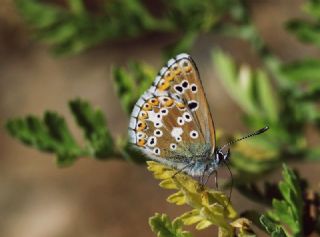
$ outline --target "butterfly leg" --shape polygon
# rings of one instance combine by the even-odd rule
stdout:
[[[219,189],[218,184],[218,174],[217,170],[214,170],[213,172],[214,174],[214,178],[215,184],[217,191]]]
[[[170,178],[173,178],[178,174],[180,173],[184,170],[190,166],[194,165],[193,161],[192,163],[190,163],[180,169],[174,173],[172,177]]]

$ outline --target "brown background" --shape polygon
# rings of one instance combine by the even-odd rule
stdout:
[[[40,43],[32,41],[26,26],[17,13],[11,0],[2,0],[0,10],[0,118],[1,124],[0,145],[0,236],[19,237],[110,236],[114,237],[131,236],[153,236],[146,220],[156,212],[167,213],[173,218],[187,209],[170,205],[164,200],[170,192],[160,188],[145,167],[119,161],[101,162],[89,159],[80,159],[73,167],[60,169],[55,166],[53,157],[22,145],[8,135],[3,127],[7,118],[32,114],[40,116],[47,109],[56,111],[65,116],[72,131],[81,143],[81,134],[68,111],[67,102],[76,97],[85,98],[95,106],[100,107],[106,115],[110,128],[115,136],[126,133],[128,118],[121,109],[112,84],[111,71],[112,65],[118,65],[130,59],[145,61],[161,69],[161,49],[168,42],[162,38],[143,39],[117,45],[100,46],[79,56],[67,58],[55,58],[48,52],[48,48]],[[259,59],[245,42],[233,39],[227,39],[215,36],[202,36],[197,41],[191,53],[198,65],[217,127],[231,133],[247,131],[241,121],[241,112],[239,108],[224,91],[214,73],[210,59],[209,49],[213,46],[219,46],[231,53],[239,62],[259,65]],[[272,51],[285,61],[301,58],[308,55],[319,55],[319,50],[301,44],[283,29],[284,22],[293,17],[304,17],[299,9],[303,1],[281,0],[258,1],[249,1],[250,10],[259,31]],[[291,164],[301,170],[303,176],[311,180],[314,188],[318,188],[318,166],[313,164]],[[235,193],[232,198],[238,211],[256,207]],[[199,236],[213,236],[213,229],[195,234]]]

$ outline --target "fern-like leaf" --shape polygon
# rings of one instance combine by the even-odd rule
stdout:
[[[273,233],[275,231],[280,232],[280,227],[285,230],[288,229],[285,233],[292,233],[292,236],[298,237],[303,235],[303,200],[301,188],[301,184],[298,178],[292,170],[285,165],[283,165],[283,180],[278,185],[283,199],[273,199],[272,206],[273,204],[273,209],[268,212],[268,217],[262,216],[261,219],[261,224],[265,225],[266,229],[269,233]]]
[[[154,216],[149,218],[149,224],[152,230],[156,235],[158,237],[192,237],[191,233],[190,233],[186,231],[182,230],[182,225],[183,225],[181,221],[177,219],[173,221],[172,222],[166,214],[158,214],[157,212]]]
[[[196,229],[201,230],[213,225],[219,226],[219,236],[230,236],[238,230],[237,227],[231,225],[230,222],[237,220],[237,213],[224,193],[220,191],[212,190],[202,186],[196,181],[190,177],[181,173],[177,174],[173,177],[176,171],[158,163],[153,161],[147,161],[148,169],[154,173],[154,177],[161,180],[160,185],[162,188],[179,190],[167,198],[168,202],[178,205],[182,205],[186,204],[193,208],[192,210],[181,215],[177,220],[181,220],[184,225],[196,225]]]

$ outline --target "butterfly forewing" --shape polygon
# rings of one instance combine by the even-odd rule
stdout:
[[[208,106],[197,68],[189,55],[185,54],[180,54],[174,59],[170,59],[165,67],[162,68],[159,73],[150,89],[143,94],[136,104],[131,115],[129,130],[129,135],[131,142],[138,146],[152,158],[164,163],[174,160],[176,164],[180,161],[187,162],[191,160],[204,159],[208,159],[213,151],[215,146],[215,133],[212,118]]]

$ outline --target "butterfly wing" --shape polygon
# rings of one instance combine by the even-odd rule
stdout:
[[[130,120],[129,129],[129,133],[130,141],[141,149],[151,158],[174,167],[190,162],[190,160],[199,160],[208,159],[214,150],[215,146],[215,132],[213,123],[204,91],[200,80],[199,73],[194,62],[188,54],[181,54],[173,59],[169,60],[166,66],[161,69],[152,86],[140,98],[134,107]]]

